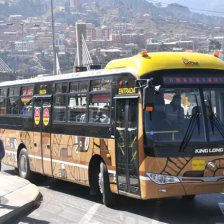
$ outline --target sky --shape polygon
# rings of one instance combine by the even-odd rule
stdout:
[[[206,14],[212,14],[218,16],[224,16],[224,0],[151,0],[152,2],[156,2],[157,1],[162,3],[166,3],[163,5],[166,6],[166,4],[174,3],[178,3],[184,6],[186,6],[190,8],[192,8],[191,11],[193,11]],[[222,13],[208,12],[207,12],[206,13],[206,10],[211,11],[223,12]],[[195,9],[201,9],[201,11],[193,10],[193,7]],[[150,3],[150,0],[148,0],[149,1]],[[203,11],[204,9],[205,11]]]

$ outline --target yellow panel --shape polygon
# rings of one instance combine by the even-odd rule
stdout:
[[[148,57],[144,57],[140,54],[133,57],[121,59],[113,60],[107,64],[106,69],[125,68],[134,68],[137,72],[138,76],[154,71],[172,69],[215,69],[224,70],[224,62],[220,59],[212,55],[201,54],[197,53],[177,52],[161,52],[157,53],[148,53]]]
[[[205,170],[205,160],[192,160],[192,170]]]

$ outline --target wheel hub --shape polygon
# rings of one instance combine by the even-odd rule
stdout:
[[[100,192],[103,193],[103,186],[104,182],[103,184],[103,178],[101,172],[99,174],[99,184]]]
[[[27,160],[25,155],[22,155],[20,161],[20,171],[23,177],[24,176],[25,176],[27,172]]]

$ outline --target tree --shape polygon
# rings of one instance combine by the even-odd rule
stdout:
[[[220,50],[221,48],[221,43],[219,41],[215,40],[210,40],[209,45],[209,51],[216,50]]]

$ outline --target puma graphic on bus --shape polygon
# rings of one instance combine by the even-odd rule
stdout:
[[[206,148],[204,149],[195,149],[195,154],[202,154],[211,153],[215,153],[219,152],[220,153],[224,152],[224,149],[222,148]]]

